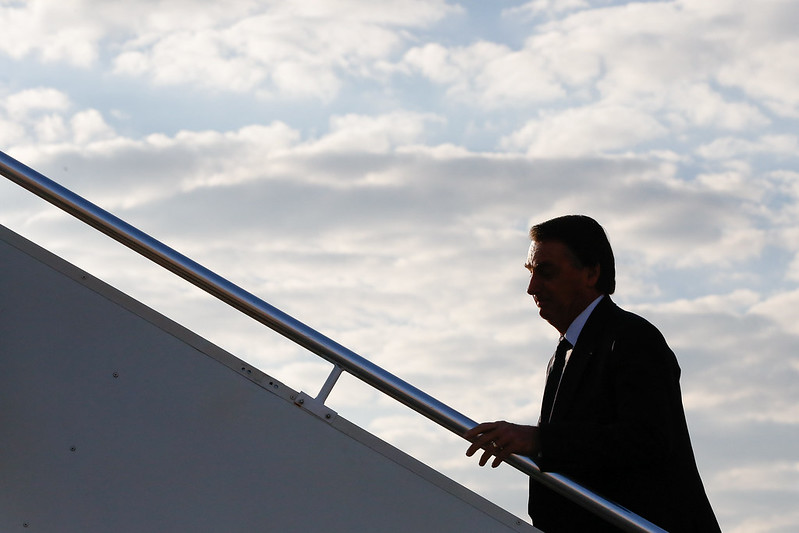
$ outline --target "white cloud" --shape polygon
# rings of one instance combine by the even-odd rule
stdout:
[[[417,72],[445,87],[450,96],[469,104],[477,103],[482,109],[527,108],[533,105],[549,105],[539,109],[539,117],[505,138],[503,146],[515,149],[528,146],[532,154],[574,155],[619,150],[644,142],[674,142],[676,134],[712,135],[712,131],[762,131],[772,120],[765,110],[795,109],[796,87],[792,80],[796,54],[786,41],[789,32],[766,33],[761,20],[796,16],[783,1],[757,7],[758,14],[754,17],[753,7],[725,1],[703,3],[687,1],[634,3],[587,9],[539,25],[521,49],[488,42],[448,48],[440,44],[427,44],[407,51],[402,63],[407,72]],[[558,12],[584,6],[536,2],[523,5],[523,10]],[[780,77],[780,83],[769,84],[769,91],[754,88],[772,77]],[[745,47],[740,46],[740,34],[754,34]],[[768,74],[744,79],[745,75],[761,68]],[[732,76],[730,65],[741,64],[741,76]]]
[[[665,136],[668,130],[649,114],[625,106],[615,105],[599,105],[589,107],[573,108],[554,114],[546,114],[538,119],[530,121],[518,131],[502,139],[501,145],[506,149],[526,151],[529,155],[539,157],[555,157],[597,155],[622,149],[626,150],[641,143]]]
[[[375,210],[341,206],[347,212],[377,213],[381,208],[400,213],[414,202],[435,202],[414,195],[425,186],[449,195],[437,209],[463,202],[463,221],[477,222],[472,239],[484,234],[496,239],[509,217],[493,215],[492,206],[502,205],[523,218],[529,217],[532,198],[541,210],[540,217],[565,211],[597,213],[611,231],[626,234],[624,246],[649,265],[688,267],[707,264],[731,266],[757,256],[769,240],[754,222],[763,187],[736,174],[705,175],[690,183],[675,178],[673,165],[626,158],[571,162],[522,156],[483,155],[462,151],[424,149],[426,131],[443,119],[432,114],[396,113],[379,116],[344,115],[331,118],[329,131],[317,138],[302,139],[299,132],[282,123],[249,126],[228,132],[182,131],[174,136],[152,135],[140,141],[117,137],[96,111],[86,109],[69,118],[75,146],[60,138],[50,145],[19,147],[31,163],[80,170],[81,178],[71,173],[63,177],[85,183],[108,207],[140,205],[199,188],[216,187],[265,181],[328,191],[338,189],[345,195],[355,187],[363,188]],[[568,149],[545,150],[539,146],[533,153],[553,156]],[[66,123],[54,121],[53,131],[60,134]],[[574,188],[565,194],[562,188],[564,176]],[[358,228],[354,232],[347,238],[357,243]]]
[[[14,120],[21,121],[27,118],[33,113],[37,111],[65,111],[70,107],[71,103],[69,97],[63,92],[53,88],[40,87],[32,89],[26,89],[16,93],[7,96],[4,100],[4,107],[9,117]]]
[[[65,93],[57,89],[45,87],[36,87],[5,95],[0,106],[0,122],[3,126],[0,130],[0,142],[4,147],[13,146],[33,141],[41,141],[45,143],[55,143],[63,141],[69,136],[71,130],[66,123],[67,114],[72,110],[73,104]]]
[[[762,490],[766,491],[785,490],[799,492],[799,462],[789,462],[785,461],[776,463],[759,463],[735,467],[720,473],[715,482],[731,491],[739,491]]]
[[[115,69],[117,73],[138,76],[149,75],[155,83],[164,85],[183,84],[208,85],[238,92],[250,90],[264,78],[263,69],[249,58],[234,55],[229,58],[225,43],[212,29],[207,32],[188,32],[171,34],[161,38],[154,44],[143,51],[129,50],[122,53],[115,59]]]
[[[107,124],[102,116],[97,110],[89,109],[75,114],[70,121],[76,144],[85,144],[91,141],[107,139],[115,135],[113,129]]]
[[[17,123],[0,117],[0,145],[5,146],[12,146],[24,136],[24,128]]]
[[[729,64],[749,58],[757,58],[762,51],[774,54],[778,64],[795,56],[787,49],[771,48],[791,36],[789,20],[797,18],[796,8],[788,2],[777,2],[756,6],[731,0],[707,1],[629,3],[611,7],[585,10],[545,26],[543,32],[530,38],[527,46],[543,54],[555,53],[562,48],[601,58],[604,72],[598,86],[605,98],[656,95],[670,90],[673,86],[705,80],[713,83]],[[774,31],[774,25],[762,24],[763,18],[786,17],[781,24],[784,31]],[[741,32],[747,32],[749,37],[743,46],[740,37]]]
[[[126,50],[115,59],[115,68],[117,73],[150,77],[158,84],[191,84],[238,92],[254,90],[265,96],[274,97],[331,99],[337,95],[343,83],[341,77],[349,74],[368,77],[375,74],[375,64],[396,50],[406,37],[398,28],[424,26],[454,10],[442,2],[425,2],[409,1],[390,4],[387,9],[378,9],[365,3],[342,1],[315,2],[312,6],[302,2],[275,3],[236,21],[211,27],[190,28],[181,32],[154,34],[147,40],[131,41],[125,45]]]
[[[765,316],[781,325],[782,329],[795,335],[799,335],[799,324],[795,319],[795,310],[799,304],[799,289],[794,291],[786,292],[775,295],[760,303],[752,307],[751,311],[752,313]]]
[[[754,104],[742,102],[728,102],[719,92],[715,91],[706,83],[683,86],[677,85],[667,94],[669,101],[663,103],[664,113],[679,131],[687,127],[710,128],[738,131],[766,126],[770,121]]]
[[[787,134],[773,134],[762,136],[754,141],[737,137],[726,137],[718,138],[707,144],[697,148],[696,153],[702,157],[713,160],[722,160],[764,154],[785,157],[795,157],[799,144],[798,136]]]
[[[34,125],[34,129],[36,134],[36,138],[41,141],[47,143],[54,143],[64,139],[68,136],[69,130],[64,120],[64,116],[53,114],[42,117]]]
[[[522,5],[503,10],[503,15],[507,17],[515,17],[519,16],[526,17],[533,17],[540,14],[547,14],[551,16],[574,10],[581,9],[589,7],[589,3],[584,0],[532,0]]]
[[[566,95],[558,80],[552,76],[539,56],[529,51],[512,51],[507,46],[486,42],[479,42],[468,47],[448,49],[439,44],[430,44],[409,50],[405,55],[399,68],[408,71],[418,71],[438,83],[450,86],[447,91],[453,97],[464,103],[476,102],[484,108],[511,106],[532,102],[556,100]]]
[[[735,527],[728,529],[729,533],[763,533],[786,532],[792,532],[799,520],[799,512],[795,511],[788,510],[780,512],[741,517],[740,523]]]
[[[695,313],[699,314],[708,313],[728,313],[741,315],[760,301],[760,294],[750,289],[739,289],[727,294],[713,294],[690,300],[686,299],[680,299],[655,306],[659,312],[682,313]]]
[[[100,58],[100,48],[121,50],[112,59],[116,74],[148,77],[157,84],[205,86],[221,90],[239,92],[257,90],[265,95],[280,94],[285,97],[330,99],[336,95],[346,75],[373,76],[377,64],[409,38],[406,29],[423,28],[461,9],[441,1],[402,0],[376,5],[350,0],[329,0],[314,2],[228,2],[218,5],[196,0],[169,2],[157,0],[140,2],[134,11],[124,4],[87,5],[80,1],[35,0],[29,3],[0,9],[0,24],[10,32],[0,43],[0,49],[18,60],[33,53],[46,62],[63,61],[83,67],[95,65]]]
[[[733,58],[719,70],[718,78],[721,83],[741,89],[752,97],[762,101],[776,113],[795,117],[799,117],[799,63],[795,59],[799,54],[799,40],[794,39],[787,42],[767,42],[760,46],[742,53],[740,57]],[[799,22],[799,14],[792,13],[793,23]]]
[[[98,55],[97,42],[103,35],[102,21],[88,15],[81,0],[34,0],[24,3],[12,3],[0,7],[0,26],[4,28],[3,39],[0,39],[0,50],[15,58],[19,59],[35,52],[41,60],[48,63],[64,61],[80,67],[87,67],[96,61]]]
[[[380,116],[345,115],[332,117],[330,121],[330,132],[317,141],[311,143],[310,149],[316,151],[331,152],[386,153],[400,146],[411,145],[423,141],[426,128],[441,122],[443,118],[430,114],[406,113],[399,112]]]

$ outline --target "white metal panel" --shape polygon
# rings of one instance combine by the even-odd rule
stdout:
[[[135,301],[0,226],[0,531],[193,531],[381,531],[535,531],[534,528],[339,417],[331,425],[293,404],[296,392]]]

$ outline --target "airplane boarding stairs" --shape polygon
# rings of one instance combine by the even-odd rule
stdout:
[[[0,421],[0,531],[77,532],[356,532],[535,531],[531,527],[337,415],[328,420],[296,405],[298,393],[80,270],[0,226]]]
[[[0,152],[0,174],[61,208],[334,364],[334,369],[316,399],[293,390],[172,321],[0,225],[0,480],[0,531],[79,532],[282,532],[286,531],[363,532],[446,532],[537,531],[535,528],[336,414],[323,404],[341,371],[346,371],[459,435],[474,422],[257,298]],[[531,460],[513,455],[508,463],[628,531],[663,531],[557,473],[542,473]]]

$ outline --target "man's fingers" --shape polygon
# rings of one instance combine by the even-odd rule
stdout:
[[[489,422],[485,423],[481,423],[467,431],[463,435],[467,440],[471,440],[488,431],[494,430],[497,426],[497,422]]]
[[[492,468],[496,468],[510,456],[511,452],[507,449],[501,449],[496,455],[494,460],[492,464]]]
[[[467,449],[466,455],[470,457],[482,448],[483,452],[479,460],[479,465],[484,466],[493,458],[490,465],[494,468],[497,467],[509,457],[513,451],[514,443],[513,425],[506,422],[490,422],[480,424],[464,433],[464,437],[472,442],[471,446]]]
[[[537,440],[536,428],[532,426],[522,426],[502,421],[481,424],[464,433],[464,437],[473,442],[465,454],[470,457],[479,450],[483,450],[479,464],[483,467],[493,456],[492,467],[495,468],[508,459],[512,454],[535,455],[540,448],[540,444]]]
[[[470,457],[479,449],[484,449],[489,450],[494,447],[491,440],[490,435],[485,434],[474,440],[471,446],[467,449],[466,455]]]
[[[491,442],[494,438],[496,431],[496,423],[482,423],[466,432],[463,436],[472,442],[472,444],[469,449],[471,453],[467,452],[467,456],[473,454],[477,449],[485,447],[487,443]]]
[[[492,456],[493,455],[490,449],[486,449],[480,459],[479,464],[481,467],[485,465]]]
[[[482,438],[472,444],[465,454],[470,457],[476,452],[483,448],[483,452],[479,460],[479,464],[481,467],[487,464],[492,457],[495,457],[492,463],[492,467],[496,468],[504,459],[508,454],[501,445],[486,437],[487,438]]]
[[[484,452],[479,462],[480,466],[484,466],[489,460],[493,455],[493,460],[491,464],[491,468],[496,468],[510,456],[510,452],[497,446],[496,448],[488,447]]]
[[[479,449],[480,449],[480,445],[478,443],[474,443],[467,449],[466,454],[469,458],[470,457]]]

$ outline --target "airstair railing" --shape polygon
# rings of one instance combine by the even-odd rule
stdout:
[[[315,400],[324,403],[341,372],[345,371],[445,428],[460,436],[476,425],[474,421],[299,321],[85,199],[0,151],[0,174],[177,275],[333,364],[334,368]],[[527,457],[512,455],[506,462],[553,490],[561,494],[625,531],[633,532],[666,533],[661,528],[562,475],[550,472],[542,472],[536,463]]]

